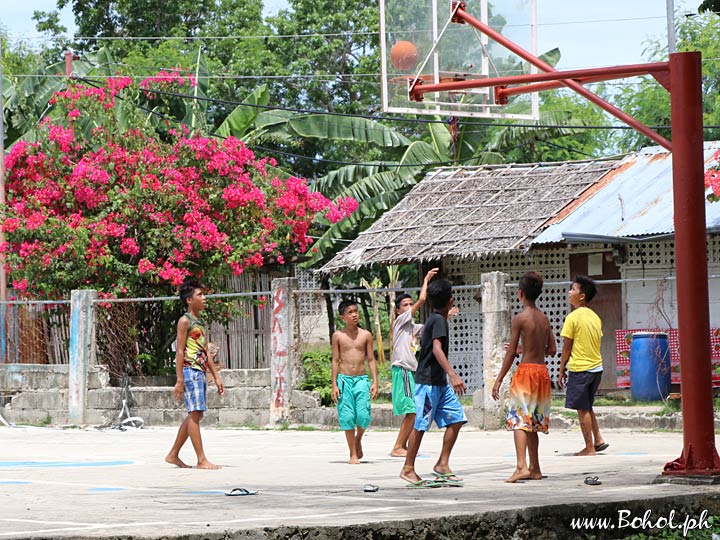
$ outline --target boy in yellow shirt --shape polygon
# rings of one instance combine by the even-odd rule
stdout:
[[[574,455],[581,456],[594,455],[607,449],[609,445],[602,437],[593,408],[594,399],[602,377],[602,359],[600,353],[600,346],[602,335],[602,323],[600,317],[587,306],[596,295],[597,290],[594,281],[588,277],[579,275],[574,278],[568,294],[573,311],[566,317],[561,333],[564,341],[558,383],[561,389],[566,385],[566,408],[577,410],[580,425],[585,444],[584,448]],[[565,384],[566,368],[569,372]]]

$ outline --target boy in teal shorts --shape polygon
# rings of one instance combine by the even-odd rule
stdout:
[[[359,328],[359,311],[355,302],[347,300],[340,303],[338,310],[341,319],[345,324],[344,328],[335,332],[332,338],[332,399],[336,401],[340,427],[345,433],[350,455],[349,464],[358,464],[363,456],[361,440],[364,433],[371,420],[370,399],[376,397],[378,392],[377,374],[372,335],[369,331]],[[372,377],[372,385],[368,379],[365,366],[366,360]]]
[[[396,317],[393,328],[393,345],[391,361],[392,369],[392,396],[393,412],[395,416],[405,415],[402,421],[396,441],[390,455],[394,457],[406,457],[408,440],[415,421],[415,406],[414,399],[415,385],[414,374],[418,364],[415,353],[419,350],[419,337],[423,329],[423,325],[414,323],[414,315],[427,300],[427,285],[437,273],[439,269],[435,268],[430,270],[425,277],[417,302],[413,302],[412,297],[408,294],[401,294],[395,299]]]

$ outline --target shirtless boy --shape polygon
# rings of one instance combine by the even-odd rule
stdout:
[[[376,397],[378,392],[377,374],[372,335],[369,331],[359,328],[359,312],[356,302],[347,300],[340,303],[338,310],[340,318],[345,324],[344,328],[335,332],[332,338],[332,397],[337,406],[340,427],[345,433],[350,455],[349,464],[358,464],[363,456],[361,440],[364,433],[371,420],[370,399]],[[366,360],[373,380],[371,385],[366,372]]]
[[[556,355],[556,343],[550,324],[546,315],[536,307],[535,302],[542,290],[543,282],[542,276],[535,272],[527,272],[520,278],[518,295],[523,304],[523,311],[512,319],[511,336],[502,367],[492,390],[492,395],[495,400],[499,399],[502,381],[510,369],[518,351],[520,339],[522,339],[522,359],[511,381],[509,396],[510,405],[506,418],[506,428],[513,431],[517,462],[516,469],[506,482],[513,483],[519,480],[542,480],[538,454],[539,444],[538,432],[548,433],[551,398],[551,383],[544,357]],[[526,450],[529,455],[529,468],[526,459]]]

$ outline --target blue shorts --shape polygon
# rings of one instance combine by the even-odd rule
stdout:
[[[582,372],[575,372],[569,371],[566,387],[566,402],[565,407],[569,409],[592,411],[595,397],[601,382],[603,371],[593,372],[586,371]]]
[[[358,426],[363,429],[367,428],[371,420],[370,393],[370,384],[367,375],[355,376],[351,376],[338,374],[337,379],[337,385],[340,392],[340,396],[337,407],[340,429],[344,431],[353,430]]]
[[[433,421],[441,428],[458,423],[466,423],[467,419],[463,408],[451,385],[436,386],[432,385],[416,384],[414,399],[415,400],[416,416],[414,429],[418,431],[428,431]]]
[[[184,391],[183,396],[188,413],[196,411],[206,411],[207,407],[206,403],[207,383],[205,372],[187,367],[183,367],[184,383]]]

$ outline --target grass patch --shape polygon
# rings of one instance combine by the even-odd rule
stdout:
[[[551,412],[554,414],[558,414],[567,418],[573,419],[576,420],[578,419],[578,415],[576,411],[567,409],[560,409],[556,411],[554,410]]]
[[[641,407],[666,407],[667,405],[662,401],[639,401],[628,398],[609,397],[605,396],[598,396],[594,402],[594,406]],[[554,407],[564,407],[566,398],[559,396],[552,398],[551,405]]]
[[[298,431],[318,431],[318,428],[314,426],[306,425],[302,424],[297,426],[291,429]]]

